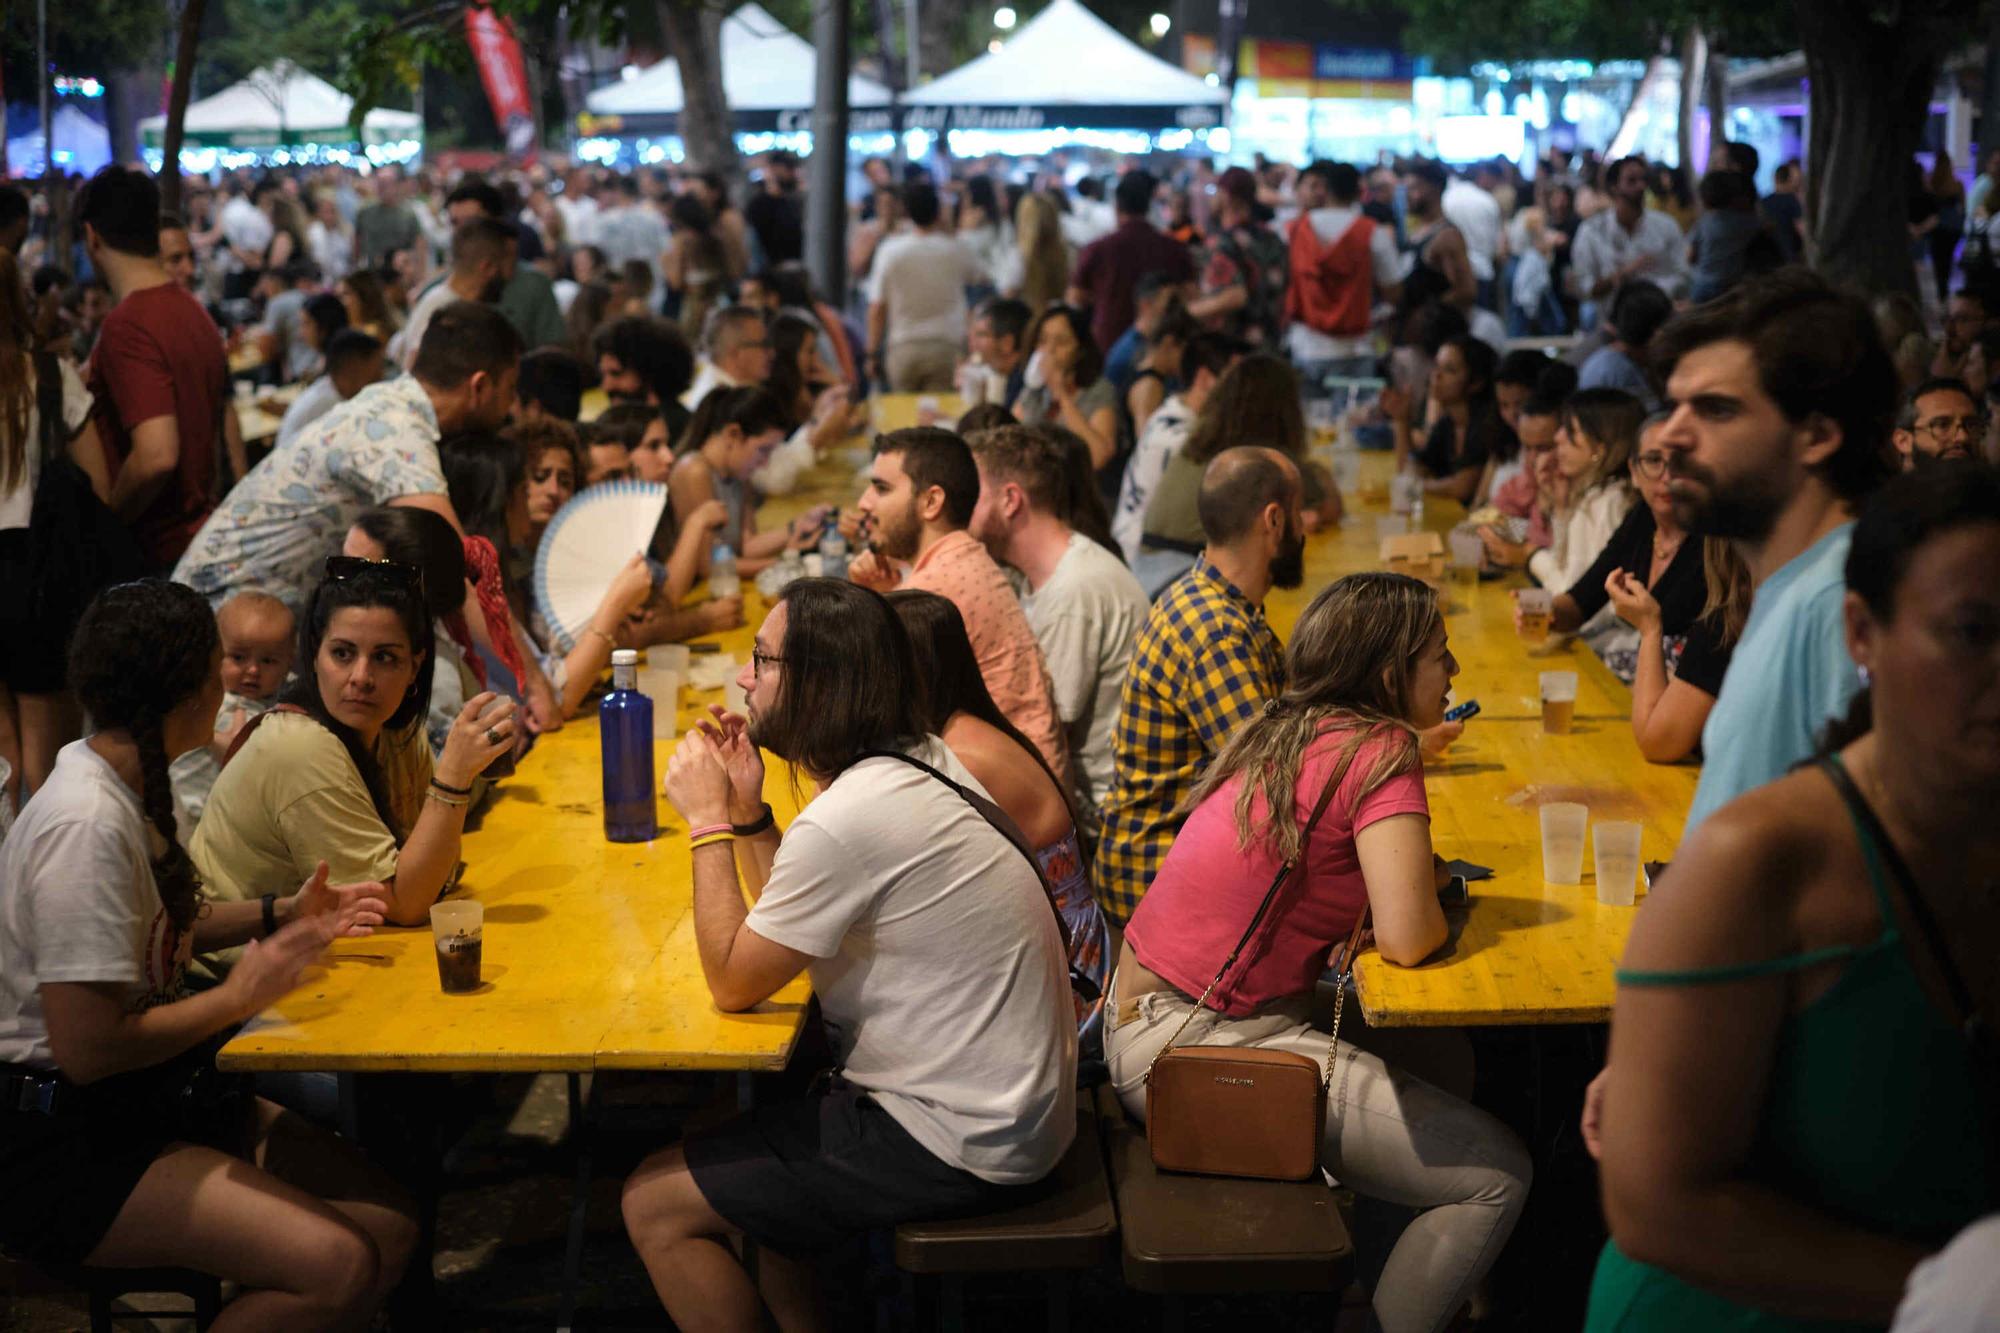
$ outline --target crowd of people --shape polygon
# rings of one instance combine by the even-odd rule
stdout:
[[[625,1184],[625,1225],[680,1327],[813,1323],[813,1257],[874,1226],[990,1210],[1031,1196],[1071,1145],[1079,1086],[1102,1080],[1143,1120],[1150,1066],[1169,1041],[1325,1053],[1318,983],[1362,921],[1388,964],[1416,967],[1447,942],[1424,771],[1463,731],[1445,712],[1458,668],[1436,591],[1400,573],[1353,573],[1318,588],[1282,643],[1265,605],[1305,581],[1308,537],[1344,517],[1316,419],[1390,454],[1401,492],[1462,504],[1485,567],[1548,591],[1552,620],[1630,684],[1638,756],[1702,766],[1683,846],[1636,921],[1607,1062],[1581,1110],[1611,1232],[1590,1296],[1590,1329],[1801,1328],[1822,1317],[1954,1329],[1992,1257],[1995,1196],[1990,889],[2000,853],[1982,813],[1999,793],[2000,487],[1994,469],[2000,289],[1934,215],[1911,238],[1938,305],[1838,292],[1808,271],[1798,163],[1760,198],[1753,151],[1730,144],[1697,186],[1640,159],[1357,166],[1329,161],[1007,180],[992,162],[947,178],[871,160],[849,222],[850,290],[818,292],[806,274],[799,162],[774,152],[740,201],[721,178],[672,169],[528,171],[493,180],[333,168],[189,184],[177,215],[144,172],[108,167],[63,200],[0,197],[0,1176],[12,1198],[0,1245],[47,1262],[194,1267],[236,1280],[241,1324],[363,1325],[429,1243],[409,1180],[328,1133],[297,1088],[218,1079],[211,1052],[337,937],[420,923],[459,875],[463,824],[539,736],[579,713],[618,649],[658,646],[744,626],[735,580],[844,536],[853,560],[775,592],[738,679],[745,712],[716,711],[676,747],[664,792],[691,831],[698,960],[718,1008],[742,1011],[809,974],[837,1075],[651,1155]],[[1502,1120],[1361,1040],[1339,1047],[1319,1156],[1328,1175],[1390,1209],[1369,1279],[1376,1326],[1394,1333],[1455,1327],[1522,1216],[1534,1163]],[[580,490],[622,478],[660,484],[667,513],[578,629],[549,623],[528,589],[542,535]],[[877,434],[854,502],[760,522],[759,508],[825,472],[881,392],[959,395],[965,414]],[[245,445],[231,379],[300,386],[268,449]],[[1273,927],[1211,987],[1266,883],[1295,866]],[[811,803],[781,830],[763,796],[767,755],[813,785]],[[729,1238],[758,1244],[754,1283]]]

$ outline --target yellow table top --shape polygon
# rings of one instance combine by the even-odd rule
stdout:
[[[662,799],[659,837],[646,844],[611,844],[602,835],[598,725],[590,710],[540,739],[463,842],[464,877],[456,895],[485,903],[483,986],[469,996],[440,993],[429,930],[386,929],[369,938],[337,942],[300,988],[251,1024],[219,1054],[225,1069],[406,1070],[781,1069],[790,1055],[810,992],[803,977],[749,1015],[724,1015],[712,1004],[694,947],[691,870],[684,825]],[[745,585],[747,627],[714,637],[739,663],[747,656],[762,600]],[[799,808],[784,768],[773,763],[766,793],[783,823]],[[685,729],[722,693],[686,689],[680,719]],[[655,774],[662,773],[675,741],[656,741]]]
[[[721,1014],[711,1002],[694,948],[689,854],[678,822],[662,802],[662,836],[647,845],[610,845],[602,836],[596,719],[589,712],[539,742],[464,843],[464,894],[488,905],[482,990],[464,997],[439,992],[428,930],[386,930],[368,939],[338,942],[298,989],[225,1046],[218,1062],[227,1069],[412,1070],[769,1070],[783,1067],[796,1040],[810,989],[803,977],[749,1015]],[[1536,799],[1583,799],[1598,816],[1643,819],[1647,859],[1670,856],[1693,791],[1694,769],[1645,764],[1629,734],[1629,693],[1580,645],[1531,656],[1514,636],[1505,584],[1449,585],[1448,628],[1460,663],[1459,698],[1479,698],[1485,710],[1427,780],[1438,850],[1494,868],[1495,878],[1477,883],[1466,927],[1441,960],[1416,969],[1392,968],[1370,953],[1358,965],[1359,992],[1370,1022],[1390,1026],[1603,1021],[1611,1010],[1613,965],[1623,948],[1633,909],[1599,908],[1587,869],[1583,886],[1546,886],[1540,879]],[[1375,506],[1352,505],[1346,525],[1309,543],[1306,587],[1270,599],[1273,625],[1286,637],[1315,589],[1339,574],[1376,566]],[[851,502],[858,451],[850,447],[807,475],[799,491],[765,506],[774,523],[819,501]],[[1541,734],[1536,676],[1543,669],[1576,669],[1581,677],[1575,732],[1560,738]],[[713,638],[740,663],[766,608],[746,580],[746,627]],[[783,765],[771,762],[767,796],[784,822],[799,808]],[[881,398],[878,430],[914,422],[914,396]],[[721,697],[719,691],[684,693],[683,727]],[[1447,528],[1457,507],[1432,503],[1428,527]],[[656,770],[662,772],[673,742],[656,746]],[[1364,465],[1377,478],[1388,460],[1372,456]]]
[[[1443,759],[1426,767],[1433,840],[1440,855],[1490,866],[1495,876],[1471,884],[1472,904],[1462,929],[1440,959],[1417,968],[1392,967],[1371,950],[1357,962],[1358,992],[1369,1022],[1383,1027],[1608,1022],[1614,995],[1613,968],[1623,952],[1635,909],[1599,906],[1587,848],[1582,885],[1548,885],[1542,880],[1538,804],[1569,799],[1591,806],[1592,817],[1643,822],[1642,859],[1669,860],[1677,844],[1699,770],[1694,765],[1654,766],[1641,757],[1630,730],[1630,693],[1581,642],[1531,653],[1513,630],[1509,590],[1526,582],[1518,576],[1501,581],[1445,584],[1447,634],[1461,668],[1454,697],[1479,700],[1483,710]],[[1375,521],[1387,505],[1351,503],[1343,527],[1308,543],[1306,584],[1297,591],[1275,593],[1267,606],[1274,626],[1285,640],[1315,591],[1340,574],[1381,567]],[[1541,729],[1538,676],[1544,670],[1575,670],[1580,682],[1572,733],[1546,736]],[[1430,498],[1424,526],[1443,533],[1464,515],[1460,506]],[[1364,477],[1387,477],[1388,457],[1364,457]]]

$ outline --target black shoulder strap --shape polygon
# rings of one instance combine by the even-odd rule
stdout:
[[[1021,829],[1000,807],[989,799],[955,781],[934,767],[905,753],[889,750],[862,751],[860,758],[888,758],[902,762],[920,770],[952,790],[1010,842],[1027,860],[1053,912],[1066,956],[1071,946],[1070,932],[1040,864]]]
[[[1943,930],[1920,891],[1915,878],[1887,830],[1838,755],[1826,755],[1818,765],[1832,781],[1862,833],[1875,844],[1883,864],[1909,907],[1910,915],[1924,937],[1926,945],[1937,962],[1952,1000],[1968,1023],[1980,1019],[1979,1010],[1951,952]],[[1892,920],[1884,922],[1885,928],[1894,927]]]
[[[36,377],[38,423],[42,464],[45,468],[62,454],[66,431],[62,408],[64,392],[60,367],[55,356],[45,351],[34,353]]]

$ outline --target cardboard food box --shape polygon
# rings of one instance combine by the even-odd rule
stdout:
[[[1408,575],[1434,584],[1441,583],[1449,573],[1450,557],[1441,537],[1436,532],[1424,531],[1387,537],[1382,540],[1380,551],[1382,563],[1387,570]]]

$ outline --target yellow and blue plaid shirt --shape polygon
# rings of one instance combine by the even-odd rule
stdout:
[[[1113,739],[1113,784],[1103,808],[1103,834],[1093,871],[1104,912],[1121,925],[1128,920],[1165,858],[1181,822],[1177,812],[1210,761],[1238,727],[1283,688],[1281,644],[1260,609],[1203,558],[1159,597],[1138,639],[1123,689]]]

